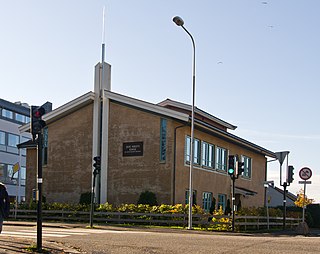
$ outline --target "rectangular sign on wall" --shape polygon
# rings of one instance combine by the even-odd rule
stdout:
[[[143,142],[125,142],[127,143],[123,143],[123,156],[143,156]]]

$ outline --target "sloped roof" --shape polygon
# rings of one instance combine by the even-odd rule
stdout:
[[[237,126],[231,124],[206,112],[196,107],[195,108],[195,114],[197,114],[214,122],[226,128],[227,129],[235,130],[237,127]],[[168,107],[169,106],[179,108],[188,111],[192,112],[192,106],[188,104],[183,103],[169,99],[167,99],[157,104],[164,107]]]
[[[133,107],[179,120],[188,124],[190,120],[190,115],[170,108],[166,108],[165,105],[174,105],[191,111],[191,106],[186,104],[170,100],[166,100],[160,103],[156,104],[151,103],[116,93],[104,89],[104,96],[109,99]],[[195,118],[195,126],[211,132],[213,134],[241,146],[243,146],[256,152],[275,158],[275,153],[237,136],[201,120]],[[89,92],[71,101],[44,115],[43,119],[48,124],[57,120],[89,104],[94,102],[96,96],[94,92]],[[199,109],[196,109],[197,114],[200,114],[230,129],[235,129],[236,127]],[[30,128],[30,124],[26,124],[19,128],[20,132],[27,132]]]

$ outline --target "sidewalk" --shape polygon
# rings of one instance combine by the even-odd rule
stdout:
[[[26,238],[16,238],[5,236],[0,236],[0,247],[1,245],[0,253],[10,254],[23,253],[33,253],[28,250],[31,246],[35,248],[36,248],[36,241],[31,240]],[[72,248],[71,248],[55,242],[43,241],[42,242],[42,248],[43,252],[41,253],[64,254],[75,254],[84,253]]]
[[[33,253],[27,248],[36,249],[37,245],[37,239],[32,239],[15,237],[5,236],[0,234],[0,253],[10,254],[23,253]],[[84,253],[74,248],[55,242],[42,239],[42,253],[61,254],[75,254]],[[17,226],[22,226],[31,227],[36,226],[36,222],[11,221],[5,221],[4,223],[3,230],[5,230],[6,225]],[[71,225],[58,223],[43,223],[43,227],[63,227],[61,228],[71,227]],[[81,227],[81,225],[73,225],[73,227]],[[32,252],[37,253],[39,252]]]

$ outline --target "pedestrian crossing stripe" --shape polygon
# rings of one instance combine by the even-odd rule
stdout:
[[[63,237],[67,237],[73,235],[80,235],[78,236],[93,234],[106,233],[106,231],[104,230],[90,229],[71,229],[51,228],[43,228],[42,232],[42,236],[43,238],[54,237],[62,238]],[[37,230],[35,229],[20,229],[22,230],[15,231],[11,231],[3,230],[1,235],[14,237],[31,238],[36,238],[37,236]]]

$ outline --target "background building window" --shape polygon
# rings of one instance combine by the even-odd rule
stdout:
[[[6,136],[5,132],[0,131],[0,151],[6,151]]]
[[[26,121],[26,119],[25,115],[24,115],[17,113],[15,115],[15,119],[20,122],[23,123],[27,122]]]
[[[7,152],[12,153],[18,154],[19,152],[18,147],[17,149],[17,144],[19,144],[19,140],[20,140],[19,136],[14,134],[8,133],[8,143]]]
[[[226,171],[227,157],[227,150],[223,148],[219,147],[217,147],[216,152],[216,169]]]
[[[2,109],[2,116],[10,119],[13,119],[13,112],[6,109]]]
[[[207,212],[209,212],[212,204],[212,193],[210,192],[203,192],[203,209]]]

